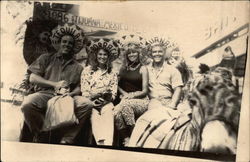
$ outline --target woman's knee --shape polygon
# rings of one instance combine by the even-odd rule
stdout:
[[[135,113],[131,107],[126,106],[126,108],[125,106],[121,112],[121,116],[126,119],[129,118],[133,118],[135,114]]]

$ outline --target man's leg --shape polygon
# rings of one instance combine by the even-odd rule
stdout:
[[[90,119],[91,114],[93,106],[92,105],[90,100],[86,98],[80,96],[76,96],[74,97],[75,107],[75,114],[79,121],[79,124],[72,126],[68,129],[67,129],[62,138],[61,143],[66,144],[73,144],[75,141],[76,136],[78,135],[82,128],[85,122],[89,119]]]
[[[38,135],[41,131],[41,129],[43,125],[44,115],[46,111],[47,105],[47,101],[54,96],[53,95],[53,94],[37,92],[26,97],[21,107],[24,117],[25,122],[33,135],[38,136]]]
[[[33,135],[30,130],[27,124],[25,123],[27,122],[23,122],[23,124],[20,134],[19,141],[22,142],[32,142],[33,140]]]

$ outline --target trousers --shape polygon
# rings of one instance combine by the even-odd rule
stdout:
[[[111,103],[109,103],[105,105],[101,108],[100,112],[97,110],[93,108],[93,105],[91,100],[85,97],[77,96],[76,99],[77,103],[75,103],[79,106],[83,107],[87,107],[92,108],[91,118],[91,122],[92,130],[95,140],[98,145],[107,145],[111,146],[113,144],[114,124],[114,118],[113,111],[114,105]]]
[[[26,124],[33,135],[36,135],[40,133],[42,129],[45,115],[46,113],[48,100],[55,96],[54,95],[54,94],[46,92],[37,92],[30,95],[29,95],[25,98],[21,108],[24,115],[24,119]],[[72,125],[71,127],[67,127],[67,128],[63,133],[63,139],[67,141],[71,141],[69,142],[73,144],[76,137],[82,128],[83,125],[88,118],[89,120],[92,111],[92,107],[77,105],[78,101],[77,102],[78,99],[76,95],[74,98],[75,105],[74,110],[75,114],[79,121],[79,124]]]

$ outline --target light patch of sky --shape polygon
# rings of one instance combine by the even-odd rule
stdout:
[[[147,28],[148,32],[144,37],[151,37],[149,36],[159,35],[172,38],[182,47],[184,54],[188,57],[201,50],[220,37],[222,37],[224,33],[219,33],[214,39],[206,40],[205,39],[206,28],[220,22],[224,18],[227,16],[231,17],[235,15],[238,24],[230,26],[230,29],[226,29],[229,31],[235,30],[238,25],[244,25],[244,23],[248,22],[247,7],[248,3],[243,1],[239,2],[228,1],[226,2],[216,1],[211,2],[207,1],[203,2],[199,1],[188,2],[188,1],[177,2],[169,1],[166,2],[162,1],[137,1],[133,2],[129,1],[114,2],[104,1],[106,2],[94,1],[85,1],[80,3],[80,16],[91,17],[97,19],[101,19],[128,24],[134,26]]]

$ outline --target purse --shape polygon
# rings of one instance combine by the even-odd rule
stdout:
[[[55,96],[48,101],[47,105],[47,109],[43,126],[43,130],[46,131],[48,131],[54,129],[71,125],[78,124],[79,122],[74,113],[74,101],[72,97],[70,96]]]

